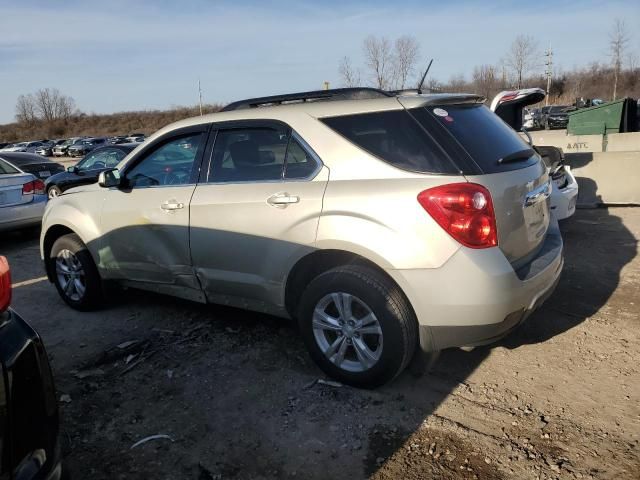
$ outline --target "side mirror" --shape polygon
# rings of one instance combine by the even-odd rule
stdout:
[[[98,179],[98,183],[101,187],[105,188],[118,187],[121,185],[121,178],[119,170],[115,169],[110,169],[100,173]]]
[[[75,166],[71,166],[66,168],[67,172],[72,173],[76,173],[78,172],[78,168]]]

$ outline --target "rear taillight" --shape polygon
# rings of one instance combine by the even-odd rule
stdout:
[[[7,310],[11,302],[11,279],[9,266],[6,258],[0,255],[0,313]]]
[[[494,247],[498,244],[495,214],[490,193],[486,188],[480,185],[471,183],[456,183],[435,187],[421,192],[418,196],[418,200],[421,205],[442,228],[460,243],[468,247],[477,249]]]
[[[45,185],[43,181],[39,179],[23,184],[22,195],[33,195],[31,194],[43,195],[45,192]]]

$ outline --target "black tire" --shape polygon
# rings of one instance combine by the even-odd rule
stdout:
[[[298,318],[301,334],[312,358],[325,373],[343,383],[358,387],[373,388],[389,382],[402,372],[409,363],[418,345],[417,319],[407,299],[398,287],[389,279],[372,268],[354,265],[335,268],[319,275],[308,285],[301,298],[298,310]],[[314,336],[313,319],[314,311],[318,302],[329,294],[341,291],[354,296],[366,304],[378,319],[383,338],[381,354],[376,363],[366,370],[357,372],[349,371],[339,367],[325,355]]]
[[[94,310],[102,306],[103,300],[103,288],[102,281],[92,257],[86,246],[76,234],[67,234],[57,239],[54,243],[50,252],[48,262],[49,271],[52,273],[53,281],[62,299],[71,307],[77,310],[84,311]],[[79,298],[71,298],[65,291],[60,282],[56,269],[56,260],[61,252],[67,250],[72,253],[81,265],[84,273],[84,279],[85,287],[84,294]]]
[[[54,198],[60,195],[61,195],[62,191],[61,190],[58,186],[54,185],[50,187],[49,187],[47,191],[47,195],[49,199]]]

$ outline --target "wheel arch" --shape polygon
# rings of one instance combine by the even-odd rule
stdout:
[[[358,265],[368,267],[382,275],[395,285],[405,298],[409,306],[413,309],[409,300],[401,287],[383,268],[373,261],[361,255],[346,250],[334,249],[320,249],[310,253],[298,260],[288,274],[285,285],[285,307],[291,319],[297,317],[299,301],[306,286],[316,277],[322,273],[337,267],[349,265]]]
[[[60,224],[56,224],[48,228],[42,239],[42,254],[47,276],[50,282],[53,282],[53,272],[51,268],[51,262],[48,261],[52,247],[56,240],[61,237],[68,234],[78,234],[68,226]]]

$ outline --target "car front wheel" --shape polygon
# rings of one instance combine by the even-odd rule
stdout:
[[[47,192],[49,200],[57,197],[62,193],[59,187],[54,185],[49,188]]]
[[[302,335],[312,358],[326,374],[344,383],[358,387],[371,388],[381,385],[391,380],[404,370],[414,354],[417,344],[417,320],[407,300],[397,286],[388,278],[374,269],[363,266],[346,266],[336,268],[321,274],[312,281],[304,292],[301,300],[298,319]]]
[[[62,299],[72,308],[83,311],[93,310],[101,306],[103,297],[102,281],[91,255],[86,246],[76,234],[68,234],[57,239],[53,245],[49,257],[49,270],[52,274],[54,283]]]

